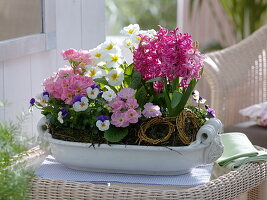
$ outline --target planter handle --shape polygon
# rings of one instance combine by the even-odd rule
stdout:
[[[203,144],[207,147],[204,153],[204,160],[205,164],[211,163],[217,160],[222,155],[224,147],[222,143],[221,138],[219,134],[221,134],[223,129],[223,125],[219,119],[214,118],[209,120],[199,129],[199,130],[197,134],[196,143],[197,144]]]
[[[37,130],[39,134],[38,138],[41,142],[40,144],[40,148],[46,152],[51,155],[51,151],[50,144],[48,140],[49,135],[48,130],[48,121],[45,116],[41,118],[37,124]]]

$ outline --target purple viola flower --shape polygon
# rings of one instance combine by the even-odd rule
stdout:
[[[205,107],[209,117],[211,118],[215,118],[216,117],[215,112],[215,110],[206,105],[205,106]]]
[[[100,90],[100,85],[95,85],[95,84],[89,87],[93,88],[91,89],[95,89],[96,88]]]
[[[60,109],[61,113],[62,117],[63,117],[67,116],[68,112],[65,108],[62,108]]]
[[[81,101],[82,96],[74,96],[73,101],[74,103],[79,101],[80,103]]]
[[[36,98],[31,98],[29,104],[30,102],[31,107],[32,106],[34,105],[36,100],[34,99]]]
[[[108,116],[101,115],[97,117],[97,122],[99,120],[103,122],[104,122],[104,121],[109,119]]]
[[[42,94],[43,96],[47,95],[49,97],[50,96],[49,92],[43,92]]]
[[[104,92],[100,92],[98,95],[100,96],[98,97],[102,97],[103,93]]]

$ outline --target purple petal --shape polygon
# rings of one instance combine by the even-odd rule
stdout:
[[[60,111],[62,112],[62,117],[65,117],[68,113],[68,111],[64,108],[63,107]]]
[[[50,96],[48,92],[43,92],[43,96],[47,95],[49,97]]]
[[[30,101],[31,106],[33,106],[36,100],[34,99],[36,98],[31,98]]]
[[[108,120],[108,116],[101,115],[97,117],[97,120],[99,120],[103,122],[106,120]]]
[[[82,96],[74,96],[73,101],[74,103],[79,101],[80,103],[81,101]]]

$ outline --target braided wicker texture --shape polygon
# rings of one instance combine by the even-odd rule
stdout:
[[[267,163],[251,163],[241,167],[238,170],[230,172],[204,185],[199,186],[186,189],[169,190],[163,187],[160,189],[150,189],[124,186],[97,184],[67,181],[46,179],[38,177],[33,178],[31,184],[32,186],[30,194],[30,198],[34,200],[59,200],[57,199],[66,200],[86,200],[90,199],[94,200],[101,199],[110,200],[126,199],[176,199],[209,200],[228,200],[235,198],[239,200],[245,200],[267,199],[264,193],[266,185],[267,169]],[[29,152],[30,160],[37,160],[45,154],[40,149],[36,148]],[[33,154],[37,155],[35,159],[33,159]]]
[[[238,112],[241,109],[251,105],[267,101],[267,61],[266,57],[267,45],[267,25],[265,25],[250,36],[239,43],[225,49],[207,54],[203,76],[198,85],[198,89],[202,95],[209,99],[210,106],[216,110],[216,115],[223,123],[226,126],[240,122],[245,121],[245,118],[241,116]]]

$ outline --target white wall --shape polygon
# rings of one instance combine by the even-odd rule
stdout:
[[[105,23],[104,0],[45,0],[45,16],[44,16],[46,39],[46,46],[48,50],[41,50],[34,53],[29,53],[25,55],[7,56],[5,52],[9,47],[6,43],[0,42],[0,101],[4,100],[10,102],[11,104],[3,108],[0,107],[0,121],[5,120],[15,120],[17,115],[20,115],[22,111],[28,111],[29,105],[29,99],[37,94],[42,92],[41,84],[44,78],[51,76],[53,72],[64,65],[64,61],[59,54],[62,50],[69,48],[85,49],[89,49],[104,41],[105,35]],[[32,137],[36,135],[36,124],[41,116],[36,109],[24,125],[23,130],[27,136]],[[21,48],[21,44],[10,43],[14,49]],[[56,32],[56,38],[53,37],[53,32]],[[54,44],[57,48],[51,48]],[[25,43],[24,47],[28,45]],[[5,56],[1,58],[4,54]]]

